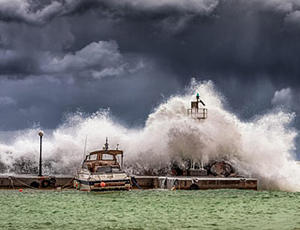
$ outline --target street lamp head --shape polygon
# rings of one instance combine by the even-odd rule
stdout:
[[[39,131],[38,135],[41,137],[44,135],[43,131]]]

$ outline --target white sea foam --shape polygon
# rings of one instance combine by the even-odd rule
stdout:
[[[105,136],[109,138],[110,145],[113,149],[118,143],[124,151],[127,170],[133,172],[150,171],[157,174],[163,169],[170,166],[171,162],[175,160],[180,163],[182,158],[189,158],[206,163],[212,160],[225,160],[230,161],[241,175],[259,178],[261,187],[267,189],[278,189],[292,191],[300,191],[300,168],[293,158],[295,151],[295,139],[297,132],[290,125],[294,118],[294,114],[290,114],[278,109],[271,111],[264,115],[258,116],[249,121],[242,121],[235,115],[224,108],[224,99],[215,89],[211,81],[198,83],[193,81],[186,94],[174,96],[158,106],[149,116],[144,127],[139,129],[133,129],[125,127],[112,120],[107,111],[100,111],[88,117],[78,113],[69,117],[65,123],[53,131],[46,132],[43,146],[46,169],[56,173],[73,173],[80,164],[83,157],[84,144],[86,136],[88,137],[87,146],[87,152],[101,148],[105,140]],[[37,162],[39,154],[37,128],[16,133],[12,144],[0,143],[1,161],[7,166],[7,170],[13,171],[18,160],[19,168],[22,161]],[[201,121],[196,121],[187,116],[187,110],[197,91],[200,95],[202,100],[206,103],[208,110],[208,119]]]

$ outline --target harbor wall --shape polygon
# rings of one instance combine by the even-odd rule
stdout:
[[[258,190],[258,180],[254,178],[228,178],[206,177],[170,177],[148,176],[133,176],[137,184],[133,183],[133,189],[177,189],[181,190],[206,189],[241,189]],[[28,175],[22,175],[14,176],[0,175],[0,188],[38,188],[42,189],[62,187],[63,188],[72,188],[74,177],[72,176],[41,176],[43,177]]]
[[[0,188],[12,188],[10,189],[17,188],[43,188],[48,189],[46,188],[68,187],[72,187],[74,178],[73,176],[46,176],[24,175],[0,175]]]
[[[185,190],[198,189],[241,189],[258,190],[258,180],[254,178],[227,178],[205,177],[165,177],[143,176],[134,176],[139,186],[144,189],[160,188],[161,189],[181,189]],[[133,188],[138,188],[135,184]]]

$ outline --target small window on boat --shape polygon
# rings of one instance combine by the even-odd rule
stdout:
[[[112,168],[112,172],[114,173],[121,172],[120,168]]]
[[[88,168],[86,164],[83,164],[82,167],[84,169],[88,169]]]
[[[97,160],[97,154],[92,154],[94,155],[89,155],[87,159],[88,160]]]
[[[107,154],[102,154],[102,160],[114,160],[113,155]]]

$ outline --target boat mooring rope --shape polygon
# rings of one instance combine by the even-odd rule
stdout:
[[[12,184],[12,188],[14,189],[14,183],[13,182],[14,180],[27,187],[31,189],[39,189],[34,187],[33,187],[16,178],[12,176],[9,176],[8,179],[9,179],[11,184]]]
[[[9,176],[8,179],[10,183],[9,186],[9,188],[15,189],[15,185],[14,181],[17,182],[22,185],[30,189],[37,190],[40,188],[34,187],[32,186],[27,184],[19,179],[13,176]],[[71,188],[72,186],[72,182],[74,179],[75,178],[70,178],[72,179],[68,181],[68,182],[61,186],[59,186],[56,188],[61,187],[61,189]]]

